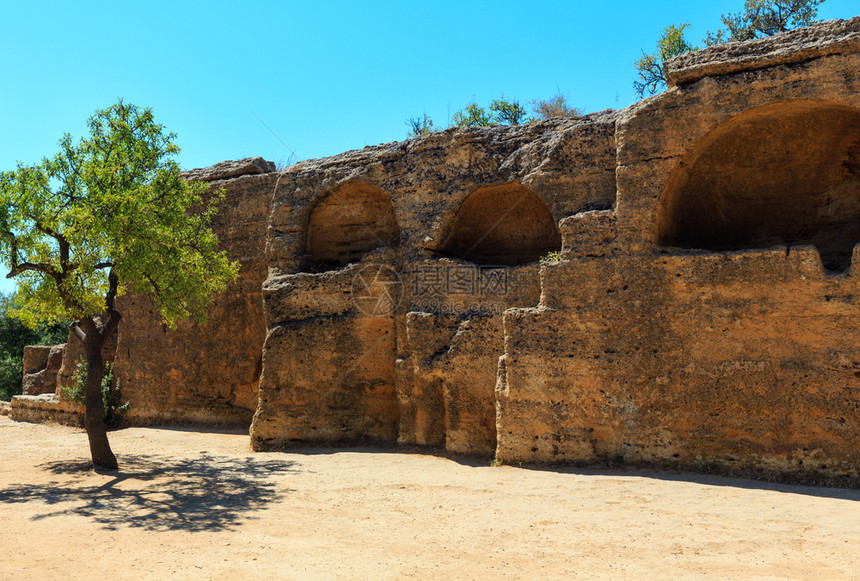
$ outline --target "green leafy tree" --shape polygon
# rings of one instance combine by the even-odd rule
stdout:
[[[500,99],[496,99],[491,102],[489,109],[496,122],[501,123],[505,123],[511,125],[517,125],[523,123],[528,122],[527,112],[523,106],[516,100],[506,100],[503,94]]]
[[[531,103],[536,118],[544,120],[557,117],[575,117],[584,114],[584,109],[572,106],[568,100],[568,96],[559,91],[553,96],[546,100],[534,99]]]
[[[489,126],[493,124],[493,116],[473,101],[464,108],[455,112],[452,117],[452,126],[461,127],[474,127]]]
[[[658,40],[656,53],[643,53],[641,57],[633,62],[639,77],[633,84],[637,96],[641,98],[647,95],[652,95],[666,88],[666,79],[664,69],[666,62],[677,56],[698,49],[684,38],[684,30],[689,27],[689,23],[684,23],[679,26],[671,25],[664,28]]]
[[[68,325],[60,323],[51,324],[41,323],[35,329],[25,326],[14,314],[16,303],[14,297],[0,294],[0,400],[9,401],[13,395],[20,395],[22,391],[23,361],[23,348],[28,345],[40,344],[51,345],[65,342],[68,334]]]
[[[743,41],[772,35],[795,28],[807,26],[818,21],[817,17],[818,7],[825,0],[745,0],[744,8],[741,12],[725,14],[720,17],[725,27],[714,33],[708,31],[704,40],[705,44],[709,46],[730,41]]]
[[[422,116],[411,117],[405,122],[410,129],[408,133],[408,137],[415,137],[423,135],[427,135],[435,131],[434,125],[432,120],[425,112]]]
[[[206,184],[184,182],[175,158],[179,150],[173,134],[154,121],[152,111],[121,102],[95,113],[88,121],[89,135],[75,144],[68,133],[59,141],[59,153],[33,166],[18,165],[16,169],[0,174],[0,258],[18,284],[19,316],[30,324],[44,320],[73,320],[70,329],[83,346],[87,362],[85,424],[94,465],[114,470],[118,465],[107,438],[101,389],[103,373],[102,346],[121,321],[115,297],[126,291],[150,295],[168,326],[187,316],[201,321],[210,296],[236,277],[238,266],[228,260],[210,226],[221,193],[207,194]]]

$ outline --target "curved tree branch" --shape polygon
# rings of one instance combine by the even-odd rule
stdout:
[[[50,276],[55,277],[59,274],[52,265],[44,263],[31,263],[27,262],[21,263],[15,263],[18,261],[14,261],[13,266],[9,273],[6,276],[6,278],[11,278],[27,271],[32,271],[41,272]]]

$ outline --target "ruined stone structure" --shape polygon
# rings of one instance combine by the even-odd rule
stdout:
[[[34,345],[25,347],[23,353],[23,374],[22,391],[24,395],[40,395],[46,393],[55,393],[57,386],[57,380],[61,367],[65,350],[65,344],[49,346]]]
[[[523,462],[588,462],[603,458],[690,466],[702,461],[730,468],[860,476],[860,20],[827,22],[767,39],[712,47],[676,58],[668,67],[669,90],[626,109],[510,127],[455,129],[297,164],[280,173],[260,160],[226,163],[190,174],[228,192],[216,226],[231,257],[242,262],[241,279],[213,306],[208,326],[185,325],[175,332],[160,327],[146,299],[124,297],[115,368],[132,403],[129,420],[135,423],[186,421],[250,425],[252,445],[259,450],[301,444],[363,441],[423,445]]]

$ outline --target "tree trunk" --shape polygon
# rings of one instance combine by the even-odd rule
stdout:
[[[92,460],[95,466],[108,469],[118,469],[118,464],[116,458],[111,449],[108,441],[106,427],[104,421],[104,404],[101,391],[103,368],[102,346],[104,342],[103,337],[98,337],[97,345],[84,345],[87,357],[87,370],[85,400],[85,427],[88,437]]]
[[[104,418],[104,404],[101,391],[101,385],[103,373],[103,363],[102,348],[107,338],[115,329],[119,319],[119,313],[109,308],[102,320],[106,323],[98,325],[93,317],[85,317],[73,323],[71,330],[82,343],[87,357],[87,368],[85,398],[85,427],[88,437],[92,461],[96,467],[114,470],[118,468],[117,460],[109,445]]]

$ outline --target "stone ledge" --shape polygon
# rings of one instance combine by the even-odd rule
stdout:
[[[833,20],[821,22],[808,27],[792,30],[769,37],[747,41],[726,43],[687,53],[670,60],[666,65],[667,86],[671,87],[694,82],[703,78],[802,62],[827,55],[856,53],[860,51],[860,16],[847,20]]]
[[[609,256],[619,251],[617,240],[617,216],[613,210],[593,210],[573,215],[561,220],[559,225],[562,241],[562,257],[566,259],[583,256]]]
[[[84,407],[65,401],[58,400],[54,394],[43,394],[35,396],[13,396],[11,403],[10,418],[16,421],[34,423],[54,422],[59,424],[79,427],[83,427],[84,415]]]
[[[211,181],[222,180],[247,175],[252,175],[269,173],[277,171],[274,163],[263,159],[262,157],[255,157],[238,160],[230,160],[217,163],[212,166],[205,168],[198,168],[183,172],[182,177],[188,181]]]

